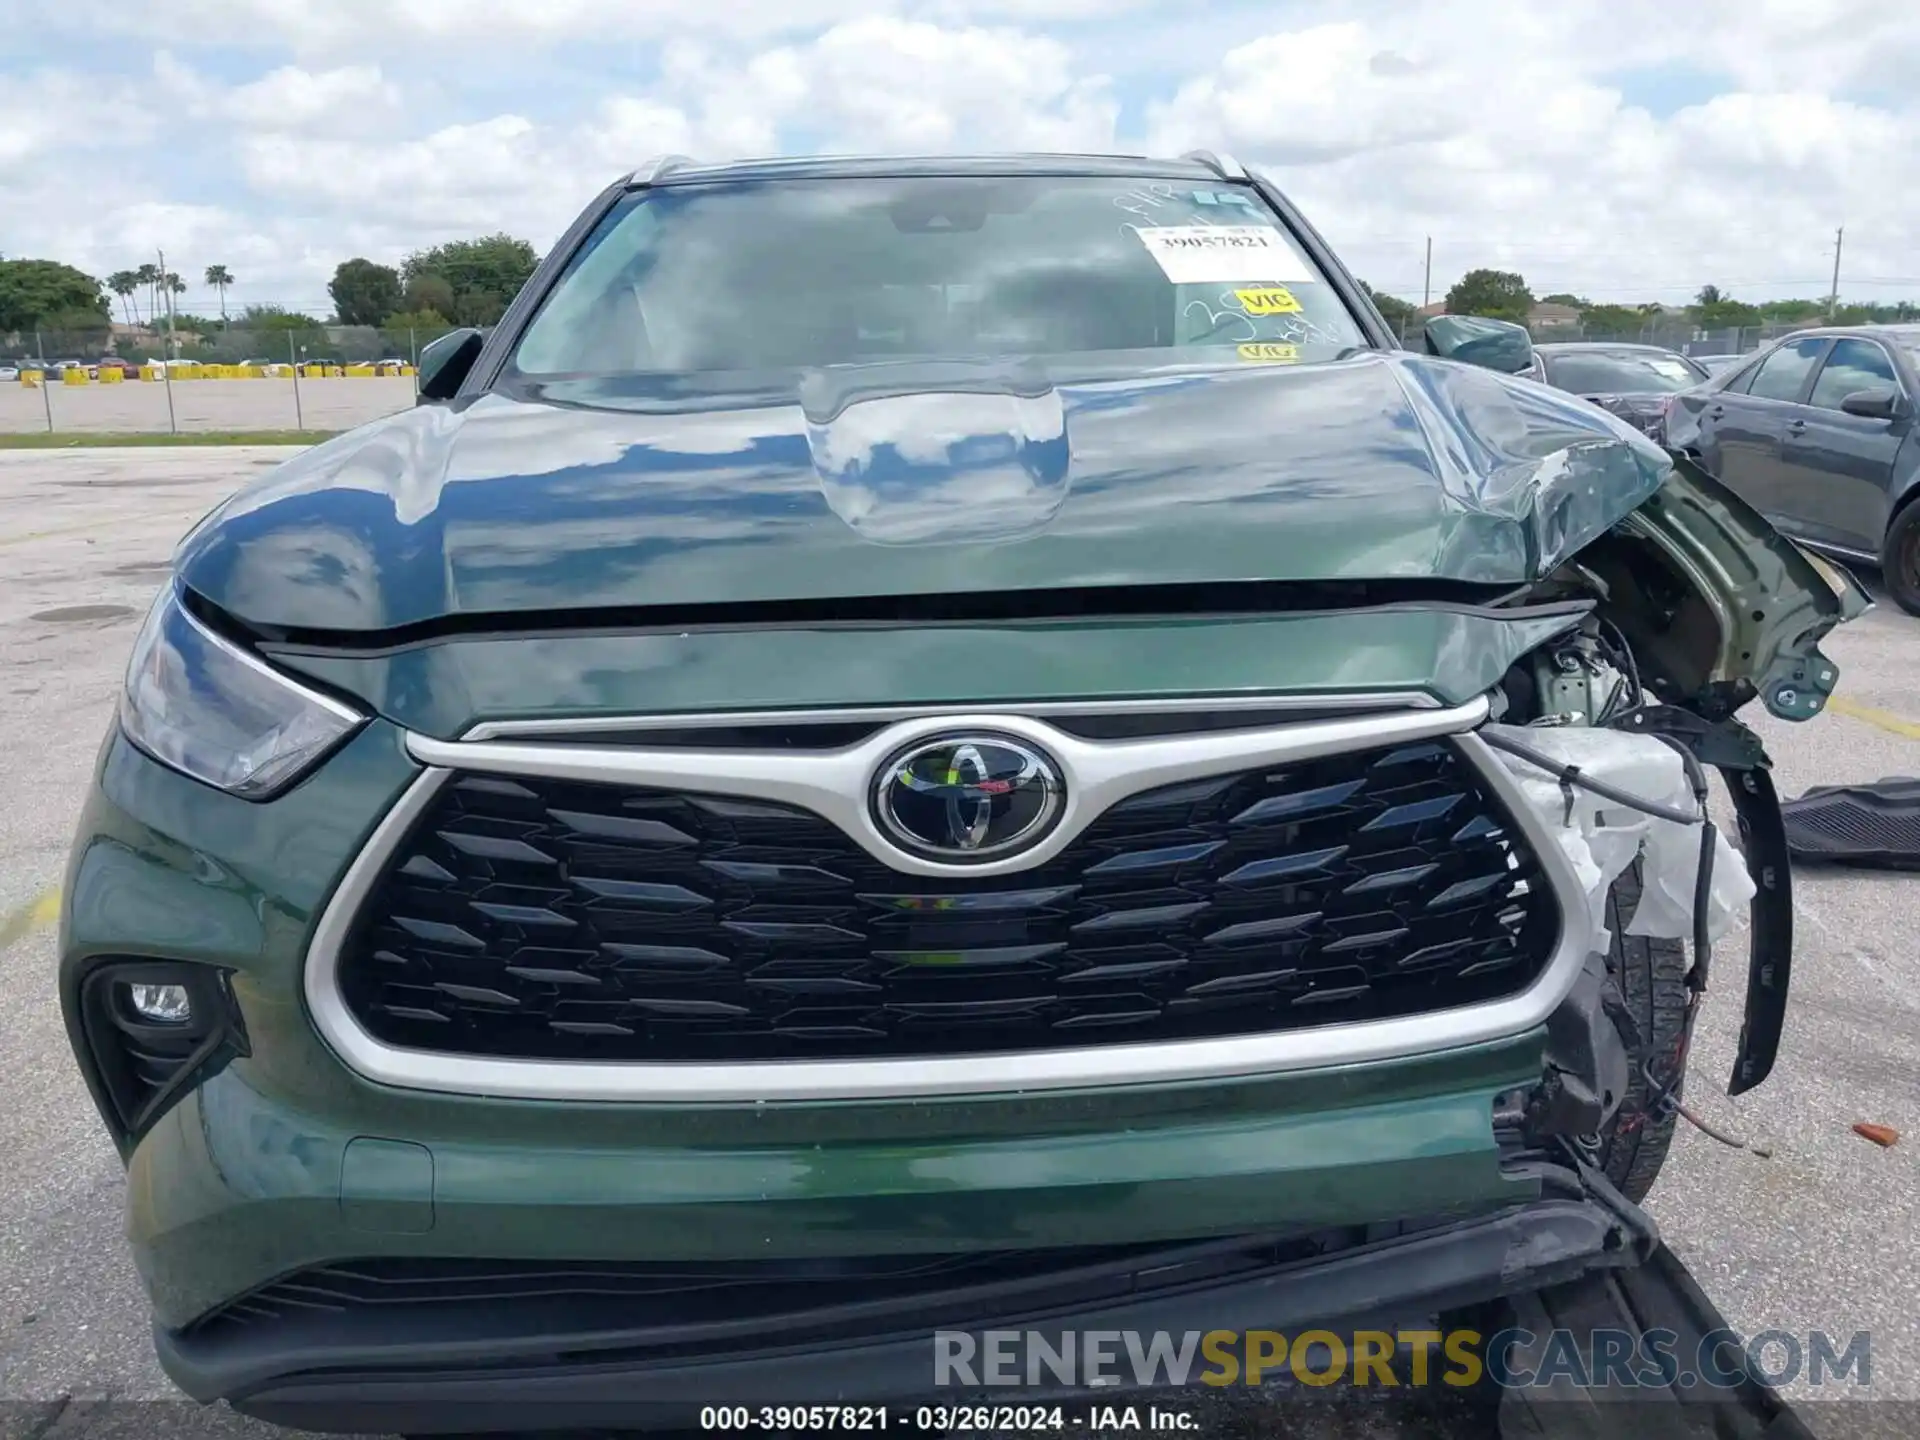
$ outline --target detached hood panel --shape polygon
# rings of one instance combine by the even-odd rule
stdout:
[[[176,565],[186,585],[244,623],[266,631],[381,633],[452,619],[502,623],[533,612],[671,611],[710,605],[1017,590],[1243,581],[1443,580],[1505,586],[1540,577],[1641,504],[1668,476],[1665,452],[1591,404],[1541,385],[1420,356],[1371,353],[1345,362],[1162,374],[1058,386],[1036,368],[984,365],[872,365],[812,373],[785,394],[691,404],[620,394],[617,386],[553,385],[535,400],[490,395],[461,410],[422,406],[314,448],[234,496],[183,540]]]

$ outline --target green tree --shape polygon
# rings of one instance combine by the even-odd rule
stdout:
[[[423,273],[407,279],[403,300],[404,310],[411,313],[431,312],[442,316],[451,316],[455,309],[455,298],[452,286],[441,276],[431,273]]]
[[[402,289],[399,271],[358,256],[343,262],[337,268],[328,288],[339,322],[348,325],[379,326],[402,306]]]
[[[1635,336],[1641,332],[1647,318],[1637,307],[1615,304],[1589,305],[1581,310],[1582,327],[1589,335],[1616,337]]]
[[[1364,293],[1366,293],[1391,329],[1400,332],[1415,316],[1416,307],[1410,302],[1375,290],[1365,281],[1356,277],[1356,282]]]
[[[205,282],[216,289],[219,295],[220,314],[223,325],[228,320],[225,302],[225,290],[236,282],[226,266],[215,264],[207,267],[204,274]]]
[[[158,316],[158,307],[156,301],[156,287],[161,277],[158,267],[152,261],[141,265],[134,272],[136,283],[147,288],[147,313],[149,325],[157,324]]]
[[[1446,306],[1449,313],[1524,322],[1535,301],[1521,274],[1482,268],[1467,272],[1447,293]]]
[[[1825,310],[1824,302],[1804,299],[1788,299],[1763,302],[1757,307],[1766,320],[1795,323],[1813,320],[1823,315]]]
[[[1765,318],[1759,307],[1735,300],[1715,285],[1706,285],[1699,291],[1691,310],[1697,324],[1706,329],[1723,329],[1756,327],[1764,323]]]
[[[137,291],[140,283],[136,272],[124,269],[110,274],[106,282],[107,288],[122,301],[123,311],[129,326],[137,326],[140,322],[138,313],[133,307],[131,299]]]
[[[511,298],[496,291],[482,289],[456,292],[453,318],[461,325],[488,327],[498,322]]]
[[[92,330],[111,326],[111,308],[98,280],[68,265],[52,260],[0,260],[0,333],[39,328],[81,329]]]
[[[257,304],[247,306],[241,320],[243,327],[259,331],[283,332],[292,331],[301,332],[318,331],[324,328],[319,320],[302,312],[291,311],[278,305]]]
[[[1584,311],[1597,308],[1590,299],[1565,292],[1557,292],[1540,297],[1543,303],[1559,304]]]
[[[418,348],[427,344],[453,328],[452,323],[437,311],[402,311],[389,316],[382,326],[383,341],[391,354],[411,358],[417,357]]]
[[[470,240],[450,242],[409,254],[402,267],[402,276],[410,285],[424,276],[439,276],[451,290],[451,305],[425,304],[443,297],[409,293],[406,300],[408,309],[434,308],[465,324],[493,324],[526,282],[538,264],[538,257],[530,243],[502,233]]]

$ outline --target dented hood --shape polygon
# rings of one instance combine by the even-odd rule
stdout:
[[[1067,382],[1032,366],[869,365],[811,373],[779,390],[685,396],[639,381],[576,383],[405,412],[312,449],[237,494],[183,540],[176,567],[185,584],[241,622],[266,631],[368,633],[460,621],[504,624],[534,612],[685,612],[695,607],[950,593],[1243,581],[1446,581],[1505,588],[1543,576],[1658,491],[1670,470],[1665,452],[1592,404],[1536,383],[1411,354],[1369,353],[1343,362],[1170,371]]]

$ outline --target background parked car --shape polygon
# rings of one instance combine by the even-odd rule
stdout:
[[[1668,419],[1668,444],[1697,456],[1702,466],[1765,514],[1783,532],[1815,548],[1880,565],[1889,594],[1904,610],[1920,615],[1920,439],[1916,439],[1915,400],[1920,394],[1920,326],[1823,327],[1791,335],[1739,367],[1674,400]]]
[[[116,370],[125,378],[137,378],[139,373],[138,363],[115,356],[107,356],[101,358],[92,369],[96,379],[103,373]]]
[[[1536,345],[1535,352],[1547,383],[1587,398],[1656,439],[1662,438],[1665,416],[1670,396],[1709,380],[1709,372],[1696,362],[1676,352],[1657,346],[1621,343],[1579,342]]]

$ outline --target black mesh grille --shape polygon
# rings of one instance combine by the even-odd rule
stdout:
[[[1113,806],[1055,859],[1026,873],[935,881],[886,868],[820,816],[783,805],[607,785],[466,775],[446,785],[390,861],[340,959],[341,988],[352,1011],[377,1038],[406,1047],[508,1057],[665,1061],[943,1055],[1211,1037],[1399,1016],[1487,1000],[1521,990],[1540,973],[1557,935],[1557,912],[1531,854],[1477,774],[1449,745],[1434,741],[1149,790]]]
[[[539,1346],[514,1345],[516,1364],[560,1363],[570,1358],[656,1360],[681,1355],[715,1356],[765,1346],[826,1345],[993,1322],[1028,1312],[1057,1314],[1204,1284],[1227,1284],[1353,1248],[1438,1228],[1442,1222],[1411,1222],[1277,1236],[921,1255],[658,1262],[393,1258],[342,1261],[288,1275],[207,1315],[189,1333],[229,1342],[240,1331],[275,1334],[277,1344],[332,1356],[380,1349],[384,1339],[417,1347],[443,1335],[475,1349],[496,1338],[538,1336]]]

